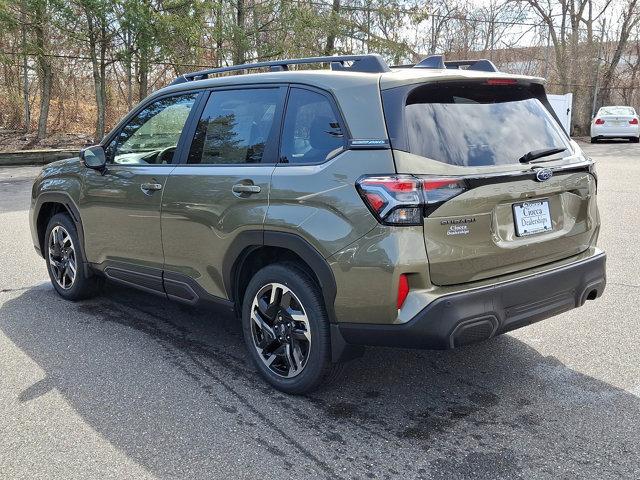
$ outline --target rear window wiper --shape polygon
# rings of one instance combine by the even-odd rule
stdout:
[[[550,148],[530,151],[518,159],[520,163],[528,163],[534,160],[554,154],[563,152],[568,149],[564,147],[553,147],[555,148]]]

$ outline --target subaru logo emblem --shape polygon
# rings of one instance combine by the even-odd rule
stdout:
[[[547,168],[543,168],[536,171],[536,178],[539,182],[543,182],[548,180],[553,176],[553,172],[552,170]]]

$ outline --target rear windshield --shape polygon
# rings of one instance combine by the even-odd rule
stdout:
[[[616,106],[610,107],[602,107],[599,112],[600,115],[634,115],[635,113],[634,109],[630,107]]]
[[[517,163],[522,156],[531,151],[552,148],[569,148],[568,139],[548,110],[530,89],[520,85],[441,84],[416,87],[407,95],[404,109],[405,149],[412,153],[448,164],[462,166],[486,166]]]

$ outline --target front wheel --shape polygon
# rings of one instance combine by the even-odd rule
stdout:
[[[639,143],[640,141],[640,137],[634,137],[630,138],[630,140],[632,143]]]
[[[64,298],[73,301],[88,298],[95,293],[100,283],[99,279],[87,272],[84,266],[85,259],[74,222],[65,213],[60,213],[53,216],[49,221],[45,235],[45,257],[51,282],[58,294]]]
[[[593,137],[590,138],[590,143],[594,144],[597,143],[597,139]]]
[[[319,287],[307,273],[294,265],[268,265],[254,275],[245,292],[242,310],[242,320],[245,342],[254,363],[261,375],[274,387],[286,393],[295,394],[306,393],[316,388],[336,371],[338,366],[331,363],[331,355],[329,323]]]

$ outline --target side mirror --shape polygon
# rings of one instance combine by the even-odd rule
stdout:
[[[106,157],[105,152],[102,146],[96,145],[83,149],[80,153],[80,157],[86,167],[97,170],[101,171],[105,169],[106,165]]]

